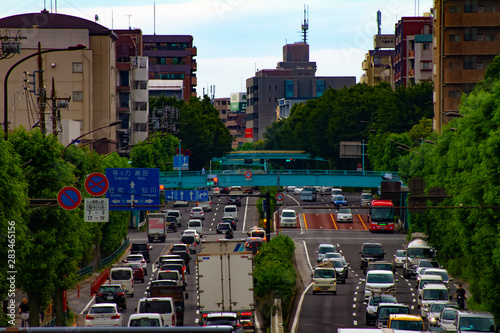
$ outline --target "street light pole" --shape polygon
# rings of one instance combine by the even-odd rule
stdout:
[[[86,48],[86,46],[81,44],[77,44],[79,45],[69,47],[64,49],[53,49],[41,51],[32,54],[21,59],[9,68],[5,76],[4,83],[4,130],[5,140],[8,141],[8,79],[11,73],[14,69],[16,67],[20,64],[29,59],[42,54],[54,52],[67,51],[81,50]]]
[[[84,136],[99,130],[109,127],[117,125],[122,123],[122,120],[118,120],[107,125],[103,126],[100,127],[83,134],[72,140],[64,149],[61,155],[61,157],[62,159],[66,151],[71,145]]]

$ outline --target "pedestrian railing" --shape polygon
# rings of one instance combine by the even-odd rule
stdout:
[[[124,242],[114,253],[107,257],[101,260],[100,259],[99,267],[100,269],[105,267],[115,260],[129,245],[130,243],[129,239],[127,238]]]
[[[83,268],[78,271],[77,270],[78,279],[80,280],[85,276],[94,274],[93,273],[94,269],[93,265],[89,265],[89,266]]]

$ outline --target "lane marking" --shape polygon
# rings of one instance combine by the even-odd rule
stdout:
[[[368,229],[363,220],[360,214],[358,214],[358,216],[366,231],[367,229],[368,231]]]
[[[304,223],[306,230],[308,230],[307,221],[306,220],[305,213],[303,213],[303,217]]]
[[[335,228],[335,230],[338,230],[335,220],[333,216],[333,214],[330,214],[333,224]]]

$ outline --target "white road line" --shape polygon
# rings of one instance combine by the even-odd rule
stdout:
[[[353,299],[354,302],[357,302],[357,298],[355,296]]]
[[[356,304],[353,304],[353,308],[356,308]]]
[[[243,220],[242,231],[246,230],[245,229],[246,220],[248,207],[249,207],[248,200],[249,202],[249,197],[246,197],[245,209],[244,214]]]
[[[352,316],[353,315],[354,318],[356,316],[356,312],[353,312]]]
[[[95,299],[95,295],[94,295],[87,305],[85,307],[80,313],[82,316],[85,312],[86,310],[87,312],[88,307],[93,303]]]
[[[354,327],[355,326],[359,325],[358,324],[358,323],[355,319],[353,322]]]
[[[303,305],[304,298],[307,292],[312,285],[312,283],[310,283],[305,289],[302,294],[300,298],[296,313],[294,319],[291,331],[292,333],[296,333],[297,331],[298,319],[299,321],[301,311],[302,309],[302,303]],[[307,255],[307,250],[306,253]]]

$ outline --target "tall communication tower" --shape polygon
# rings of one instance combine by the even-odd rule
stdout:
[[[303,39],[303,43],[306,44],[307,44],[307,32],[309,28],[309,23],[308,25],[309,19],[309,15],[308,6],[304,5],[304,20],[301,26],[302,33]]]

